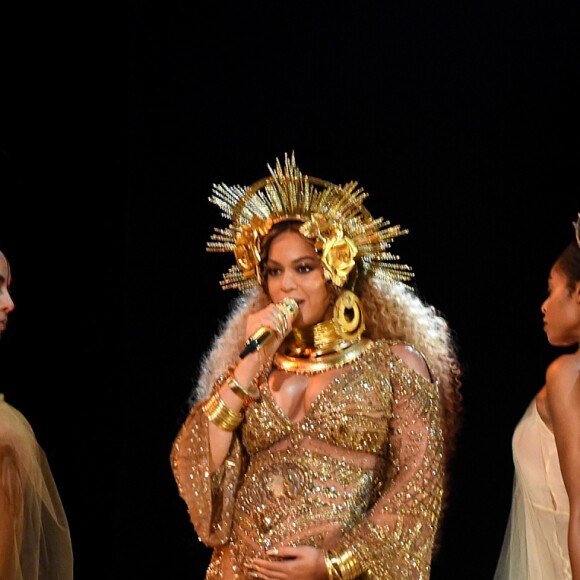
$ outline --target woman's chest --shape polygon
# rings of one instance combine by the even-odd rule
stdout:
[[[339,377],[340,373],[337,368],[329,371],[313,375],[296,374],[276,370],[270,375],[269,386],[272,397],[274,401],[291,422],[301,421],[307,413],[320,393]]]
[[[277,370],[272,372],[266,385],[261,386],[263,395],[256,403],[249,406],[245,414],[246,418],[242,431],[243,444],[250,455],[282,445],[299,445],[303,439],[316,440],[327,446],[333,446],[345,449],[355,449],[359,452],[380,453],[384,450],[388,437],[388,424],[393,415],[391,383],[385,374],[365,372],[363,368],[341,368],[329,372],[308,375],[288,373]]]

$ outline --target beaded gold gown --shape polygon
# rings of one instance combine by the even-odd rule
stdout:
[[[350,549],[366,572],[360,577],[382,579],[429,578],[433,547],[442,506],[443,484],[443,441],[438,385],[422,377],[393,354],[386,340],[370,341],[362,354],[347,366],[319,393],[303,419],[292,423],[274,400],[265,379],[259,386],[262,397],[245,410],[245,420],[235,433],[228,456],[219,472],[209,475],[208,420],[199,403],[192,408],[174,442],[170,459],[176,482],[198,536],[204,544],[214,549],[206,578],[246,579],[245,563],[256,555],[263,558],[270,547],[307,545],[340,551]],[[221,377],[213,388],[220,388]]]

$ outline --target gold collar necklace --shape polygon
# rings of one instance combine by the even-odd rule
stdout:
[[[279,351],[274,357],[274,365],[282,370],[299,374],[308,374],[321,373],[328,370],[341,367],[357,359],[364,351],[370,342],[368,339],[360,338],[353,341],[344,340],[337,332],[333,320],[329,320],[305,329],[295,329]]]

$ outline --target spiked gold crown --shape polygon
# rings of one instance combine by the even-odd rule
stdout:
[[[355,181],[340,186],[312,176],[303,175],[296,165],[294,153],[290,157],[286,153],[284,167],[277,158],[274,170],[268,165],[270,175],[246,187],[214,183],[209,201],[220,207],[222,216],[231,222],[227,228],[215,228],[207,247],[208,252],[233,252],[236,262],[224,275],[220,284],[224,290],[232,288],[244,291],[261,282],[260,262],[262,241],[274,224],[294,219],[303,222],[299,232],[314,241],[316,250],[320,253],[326,278],[339,287],[343,286],[356,263],[364,274],[385,280],[406,282],[413,278],[412,267],[398,263],[399,257],[388,251],[394,239],[409,232],[380,218],[373,218],[362,202],[369,196]]]

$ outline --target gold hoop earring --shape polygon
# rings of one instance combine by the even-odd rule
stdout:
[[[334,305],[333,318],[334,325],[337,332],[344,340],[353,341],[358,340],[365,329],[364,316],[362,305],[358,296],[351,291],[347,290],[343,290],[338,297]]]

